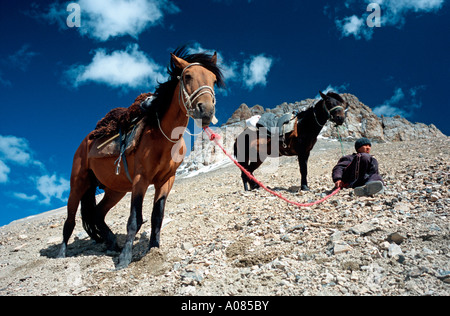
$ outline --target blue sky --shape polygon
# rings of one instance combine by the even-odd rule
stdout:
[[[0,1],[0,205],[0,226],[16,219],[64,206],[68,198],[71,167],[73,155],[83,138],[111,108],[130,105],[138,94],[154,90],[158,80],[164,80],[170,52],[180,45],[190,43],[194,50],[217,51],[227,80],[227,89],[218,93],[217,116],[222,124],[241,103],[271,107],[284,102],[292,102],[315,97],[319,90],[333,89],[339,92],[353,93],[380,115],[401,115],[414,122],[433,123],[446,134],[450,135],[448,92],[450,65],[450,12],[448,0],[356,0],[336,1],[206,0],[186,1],[164,0],[141,0],[17,1]]]

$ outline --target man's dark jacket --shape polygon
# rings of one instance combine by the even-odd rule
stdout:
[[[381,177],[378,170],[378,163],[376,159],[369,154],[363,153],[354,154],[345,156],[340,159],[337,164],[333,169],[332,174],[333,181],[334,183],[340,180],[349,186],[353,188],[364,185],[368,182],[375,181],[382,181]]]

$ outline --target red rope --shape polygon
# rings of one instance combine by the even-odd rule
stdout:
[[[310,203],[306,203],[304,204],[292,201],[284,197],[280,194],[269,189],[264,184],[259,181],[248,171],[235,159],[228,153],[223,146],[219,143],[220,135],[216,134],[207,126],[204,130],[210,139],[212,141],[221,149],[227,157],[231,159],[236,166],[248,177],[255,182],[262,188],[271,194],[281,199],[290,204],[294,205],[298,207],[309,207],[320,204],[337,194],[342,188],[337,188],[334,192],[320,200]]]

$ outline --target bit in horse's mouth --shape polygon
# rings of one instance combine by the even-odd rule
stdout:
[[[204,128],[209,127],[210,124],[216,125],[218,122],[218,118],[217,120],[216,116],[213,116],[213,118],[209,120],[205,118],[205,119],[202,120],[198,119],[193,120],[198,127],[203,129]]]

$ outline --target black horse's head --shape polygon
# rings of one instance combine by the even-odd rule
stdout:
[[[332,121],[338,125],[342,125],[345,120],[345,109],[347,106],[347,104],[342,98],[339,94],[333,92],[329,92],[325,95],[321,91],[320,94],[324,102],[324,107],[327,112],[329,117]]]

